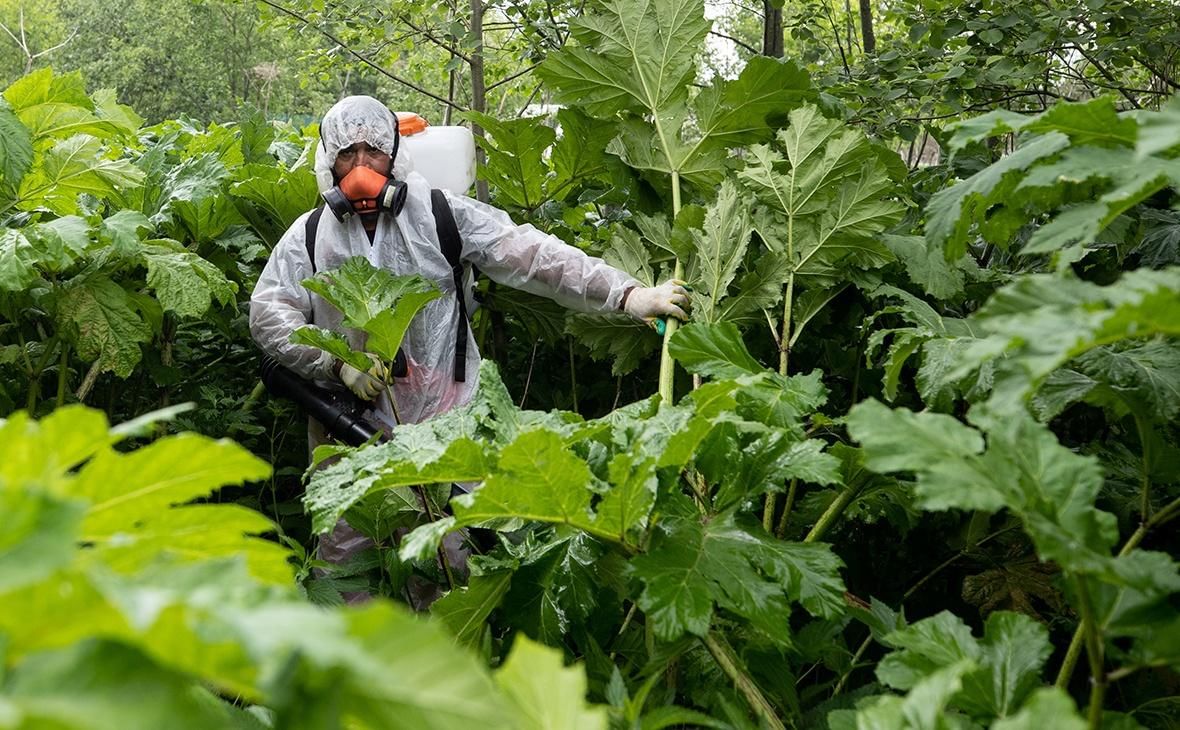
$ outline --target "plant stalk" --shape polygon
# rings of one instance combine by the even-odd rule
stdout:
[[[779,368],[779,374],[784,376],[788,375],[792,319],[794,272],[789,274],[784,293],[784,303],[782,332],[779,342],[780,357]]]
[[[68,369],[68,358],[70,347],[68,343],[62,341],[59,364],[57,390],[56,399],[56,407],[61,408],[65,403]]]
[[[661,397],[661,406],[674,403],[674,362],[669,353],[669,341],[678,329],[679,322],[674,317],[667,317],[665,324],[665,333],[662,345],[660,363],[658,392]],[[680,181],[678,171],[671,172],[672,180],[673,208],[673,223],[679,214],[681,207]],[[682,279],[684,274],[682,262],[677,258],[674,265],[673,279]]]
[[[742,666],[739,658],[726,641],[711,631],[700,639],[723,671],[734,683],[757,717],[773,730],[785,730],[785,726],[776,713],[774,708],[761,692],[747,670]]]
[[[765,497],[764,503],[763,520],[762,519],[764,530],[769,534],[773,534],[774,522],[774,516],[777,509],[777,493],[773,492],[768,492]]]
[[[859,491],[858,486],[848,486],[837,496],[817,521],[802,542],[817,542],[835,522]]]
[[[1102,637],[1095,621],[1094,612],[1086,578],[1078,575],[1077,583],[1085,640],[1086,651],[1091,671],[1091,688],[1088,712],[1088,722],[1090,730],[1100,730],[1103,703],[1107,684],[1107,679],[1103,669],[1104,663]]]
[[[1177,498],[1152,516],[1148,521],[1142,523],[1130,537],[1119,552],[1118,557],[1126,556],[1139,545],[1149,531],[1169,521],[1180,514],[1180,498]],[[1072,638],[1055,681],[1055,685],[1063,690],[1067,688],[1079,659],[1084,639],[1084,625],[1079,625]]]
[[[792,478],[788,490],[786,498],[786,502],[775,531],[776,537],[782,539],[785,534],[793,507],[796,500],[798,487],[798,478]]]

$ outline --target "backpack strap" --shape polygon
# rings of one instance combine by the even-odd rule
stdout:
[[[315,259],[315,243],[318,226],[324,210],[324,206],[320,205],[312,211],[305,222],[305,243],[306,249],[311,265],[313,276],[316,272]]]
[[[432,210],[435,220],[441,250],[452,270],[460,315],[456,332],[454,370],[454,381],[465,382],[468,334],[470,327],[468,316],[464,286],[465,270],[461,260],[462,242],[451,208],[444,193],[439,189],[432,189],[431,194]]]

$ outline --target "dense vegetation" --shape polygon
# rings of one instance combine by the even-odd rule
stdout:
[[[653,284],[675,274],[693,285],[693,320],[660,336],[623,318],[586,317],[487,283],[474,327],[487,357],[476,401],[428,423],[398,428],[390,443],[331,451],[340,460],[307,476],[301,416],[258,388],[243,306],[271,246],[317,195],[310,165],[315,130],[278,120],[311,118],[336,91],[283,92],[269,107],[245,86],[197,84],[207,116],[183,106],[175,82],[149,89],[114,50],[83,54],[117,31],[83,32],[49,55],[74,27],[150,25],[149,6],[130,2],[116,17],[77,0],[27,34],[0,107],[0,504],[8,519],[0,541],[0,728],[254,727],[757,728],[1172,728],[1180,715],[1180,458],[1180,100],[1175,99],[1180,11],[1171,1],[813,3],[723,11],[715,24],[696,0],[373,8],[359,3],[182,3],[189,23],[242,16],[267,53],[308,54],[304,90],[342,73],[402,102],[485,129],[481,174],[493,203]],[[346,566],[316,561],[313,537],[343,517],[378,543]],[[448,588],[425,621],[384,600],[343,609],[341,592],[364,590],[398,600],[423,579]],[[238,66],[249,54],[185,45],[172,17],[139,50]],[[415,487],[442,503],[452,482],[483,482],[433,522],[420,513]],[[447,535],[474,530],[473,556],[458,573],[438,559]],[[537,101],[561,106],[546,118],[515,114]]]

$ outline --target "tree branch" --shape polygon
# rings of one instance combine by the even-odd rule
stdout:
[[[710,30],[709,35],[716,36],[730,41],[754,55],[759,55],[760,51],[748,44],[732,36],[714,30]]]
[[[445,105],[461,111],[467,111],[463,107],[444,97],[427,90],[411,82],[396,75],[379,65],[363,54],[351,48],[329,31],[317,26],[307,18],[294,11],[280,5],[272,0],[260,0],[261,2],[275,10],[288,16],[319,33],[330,40],[355,58],[379,73],[396,82]]]

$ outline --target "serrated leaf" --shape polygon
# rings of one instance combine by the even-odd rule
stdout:
[[[843,584],[837,572],[842,563],[825,545],[788,543],[746,530],[734,522],[732,515],[719,515],[705,523],[681,518],[666,518],[649,553],[631,560],[634,573],[645,585],[638,601],[659,638],[670,641],[688,632],[702,637],[709,629],[716,604],[743,617],[778,642],[790,641],[783,631],[790,617],[790,601],[800,601],[812,615],[834,615],[843,609]]]
[[[66,216],[54,220],[26,227],[22,229],[10,228],[0,233],[0,289],[11,291],[20,291],[30,286],[43,274],[57,274],[66,270],[91,247],[89,227],[85,220],[77,216]]]
[[[566,332],[576,338],[577,342],[587,348],[594,360],[611,360],[611,375],[620,376],[633,372],[645,358],[659,350],[660,340],[650,328],[622,315],[607,316],[572,314],[566,317]]]
[[[694,320],[709,323],[719,322],[722,311],[721,304],[727,297],[730,286],[742,265],[748,246],[752,230],[746,203],[740,198],[737,186],[731,181],[724,181],[714,204],[708,209],[702,230],[692,232],[696,251],[690,284],[694,284]]]
[[[82,75],[77,71],[62,75],[55,75],[50,67],[45,67],[19,79],[4,91],[4,96],[36,142],[49,139],[64,139],[81,133],[101,137],[113,137],[128,134],[126,128],[113,120],[100,117],[94,113],[94,104],[86,94]]]
[[[586,701],[587,685],[584,671],[579,667],[565,667],[562,652],[534,642],[523,635],[518,635],[504,664],[495,675],[496,684],[502,689],[519,714],[517,727],[527,730],[606,730],[608,723],[606,708],[592,706]]]
[[[492,574],[472,576],[467,587],[454,589],[430,606],[430,614],[439,619],[453,634],[458,644],[475,647],[483,637],[485,620],[499,605],[510,586],[513,575],[511,571],[501,571]]]
[[[483,127],[492,138],[477,138],[486,155],[487,161],[481,170],[482,174],[495,188],[498,202],[531,211],[541,205],[545,199],[543,185],[548,171],[543,155],[556,139],[556,132],[540,119],[528,117],[502,121],[490,115],[467,111],[464,116]]]
[[[1122,580],[1109,553],[1118,534],[1114,516],[1096,509],[1093,504],[1102,484],[1102,473],[1096,459],[1075,454],[1060,444],[1050,431],[1024,415],[980,419],[989,437],[985,451],[980,433],[948,416],[888,409],[873,400],[854,406],[848,417],[849,433],[864,444],[867,468],[882,472],[911,471],[918,474],[917,495],[924,509],[975,509],[994,511],[1004,506],[1022,519],[1042,559],[1055,561],[1067,570],[1100,574],[1114,580]]]
[[[1022,412],[1028,399],[1057,368],[1097,347],[1155,336],[1180,334],[1180,268],[1173,267],[1159,271],[1134,270],[1105,287],[1070,278],[1030,274],[998,290],[970,321],[980,336],[955,348],[947,377],[959,379],[994,361],[997,380],[986,407],[993,412]]]
[[[89,135],[80,134],[56,143],[44,152],[39,161],[21,181],[18,191],[18,207],[28,211],[46,209],[58,215],[69,215],[78,212],[77,196],[84,193],[105,199],[142,183],[143,172],[126,160],[113,160],[108,158],[99,140]]]
[[[790,113],[790,126],[777,134],[777,149],[757,144],[749,150],[749,164],[738,176],[764,207],[754,217],[755,230],[771,250],[786,257],[787,276],[807,277],[812,286],[821,287],[839,284],[848,268],[875,268],[891,260],[893,256],[874,237],[901,217],[902,206],[888,199],[895,189],[877,153],[864,135],[822,115],[817,107],[805,106]]]
[[[0,180],[15,189],[32,164],[33,156],[32,137],[29,131],[16,115],[6,101],[0,99]]]
[[[90,361],[97,361],[100,371],[110,371],[125,379],[130,374],[141,358],[140,344],[150,342],[151,329],[132,308],[130,298],[124,289],[108,277],[99,275],[76,278],[59,289],[55,298],[55,318],[61,328],[69,334],[80,356]]]
[[[138,250],[148,270],[147,284],[154,292],[162,307],[183,317],[200,317],[206,313],[214,300],[223,307],[233,301],[238,286],[226,278],[225,274],[210,262],[191,252],[175,241],[163,240],[146,241]]]
[[[1070,144],[1069,137],[1059,132],[1051,132],[1034,139],[1000,160],[968,178],[950,187],[938,191],[931,198],[927,206],[926,237],[933,248],[942,248],[948,261],[956,260],[966,253],[968,232],[973,224],[982,220],[985,213],[994,203],[1000,201],[1015,184],[1014,179],[1017,173],[1027,169],[1041,160],[1062,150]]]
[[[366,348],[389,362],[393,361],[412,320],[428,303],[442,295],[437,285],[418,275],[396,276],[374,266],[363,257],[356,256],[348,259],[340,266],[330,271],[322,272],[302,283],[308,290],[320,295],[342,313],[344,326],[362,330],[368,333]]]
[[[336,331],[309,325],[304,325],[292,332],[288,342],[314,347],[330,354],[339,360],[365,373],[373,367],[373,360],[365,353],[353,349],[348,339],[342,334]]]
[[[99,538],[139,519],[147,519],[161,510],[204,496],[221,486],[266,478],[270,473],[270,466],[236,444],[226,440],[215,441],[195,434],[181,434],[159,440],[148,446],[126,455],[111,451],[100,453],[82,468],[70,487],[70,495],[90,501],[90,506],[82,528],[83,535]]]
[[[678,329],[669,342],[669,353],[682,365],[691,372],[721,379],[732,378],[761,373],[766,370],[750,354],[746,348],[741,333],[734,324],[724,322],[715,324],[692,323]]]

